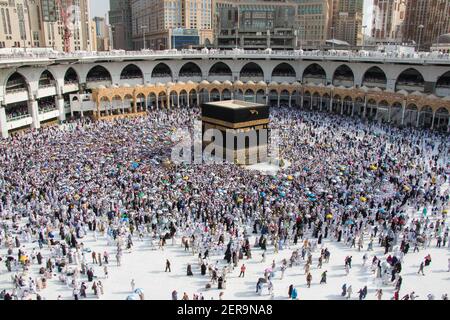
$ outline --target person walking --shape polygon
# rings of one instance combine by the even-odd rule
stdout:
[[[240,272],[239,277],[245,277],[245,274],[246,268],[245,264],[243,264],[240,269]]]
[[[306,279],[307,283],[307,287],[310,288],[312,280],[312,276],[310,272],[308,272]]]
[[[169,260],[167,259],[166,258],[166,263],[165,272],[171,272],[171,264]]]
[[[327,271],[324,271],[321,276],[321,279],[320,284],[321,284],[325,283],[326,285]]]

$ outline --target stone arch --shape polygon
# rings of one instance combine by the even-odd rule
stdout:
[[[192,62],[187,62],[181,67],[178,75],[180,76],[178,77],[202,77],[202,73],[201,69],[196,63]]]
[[[73,84],[79,84],[79,79],[80,79],[78,74],[74,68],[71,67],[67,69],[64,76],[64,85]]]
[[[210,91],[210,101],[214,102],[219,101],[221,100],[221,96],[220,91],[216,88],[215,88]]]
[[[128,109],[128,112],[132,112],[134,105],[134,99],[132,94],[128,93],[124,95],[123,100],[123,104],[125,109]]]
[[[288,90],[286,89],[285,89],[280,92],[280,106],[289,106],[289,100],[290,94]]]
[[[439,77],[436,83],[436,95],[439,96],[445,97],[446,96],[450,96],[450,70]]]
[[[143,111],[147,109],[146,102],[146,98],[145,94],[141,92],[136,95],[136,99],[135,104],[136,104],[136,108],[138,112]]]
[[[224,89],[222,92],[222,99],[225,100],[231,100],[231,91],[228,89]]]
[[[172,89],[169,93],[170,101],[170,107],[179,107],[178,102],[178,95],[177,91],[173,90]]]
[[[435,129],[439,131],[447,131],[449,127],[449,123],[450,119],[449,110],[443,107],[440,108],[435,111],[434,129]]]
[[[370,88],[378,87],[384,89],[387,87],[387,77],[385,73],[381,68],[377,66],[374,66],[370,68],[364,73],[362,80],[362,85],[367,87]]]
[[[404,121],[404,125],[411,126],[416,126],[418,114],[418,106],[412,103],[410,105],[409,103],[405,109]]]
[[[316,63],[312,63],[305,69],[302,76],[302,80],[304,83],[325,84],[326,84],[327,79],[325,70],[320,65]]]
[[[220,61],[213,64],[209,70],[208,75],[210,77],[217,76],[221,76],[232,77],[232,72],[230,67],[225,63]]]
[[[265,95],[265,91],[263,89],[259,89],[258,91],[257,89],[256,96],[256,102],[262,104],[266,104]]]
[[[345,115],[350,116],[352,115],[353,103],[353,98],[350,96],[348,95],[344,97],[343,104],[343,110],[341,110]]]
[[[297,77],[296,76],[296,73],[294,68],[288,63],[284,62],[279,64],[273,69],[272,74],[272,81],[274,77],[293,78]]]
[[[150,92],[147,97],[147,108],[153,109],[160,108],[159,103],[157,106],[158,98],[158,97],[156,93],[154,92]]]
[[[18,72],[15,72],[9,76],[6,81],[5,88],[5,94],[12,93],[20,91],[29,91],[29,84],[26,79],[22,74]]]
[[[142,70],[136,65],[134,64],[129,64],[123,68],[120,75],[120,80],[140,79],[142,79],[144,78]]]
[[[249,62],[243,66],[240,72],[240,77],[241,81],[247,81],[251,80],[255,82],[264,80],[264,72],[261,66],[254,62]]]
[[[166,63],[160,62],[162,63],[158,63],[153,69],[151,75],[152,78],[172,78],[173,76],[173,74],[171,69]]]
[[[189,96],[190,104],[193,106],[197,106],[199,103],[197,97],[197,91],[195,89],[191,89],[189,92]]]
[[[352,70],[348,65],[344,64],[336,68],[335,72],[334,70],[333,78],[332,82],[335,87],[339,86],[350,87],[354,86],[354,74]]]
[[[403,106],[400,102],[397,101],[393,103],[390,108],[390,122],[397,125],[400,125],[402,120]]]
[[[41,74],[39,79],[38,86],[39,88],[50,87],[48,86],[53,86],[56,84],[55,79],[52,73],[48,70],[44,70]]]
[[[253,102],[254,102],[256,98],[255,93],[253,89],[247,89],[244,93],[244,101]]]
[[[179,91],[179,99],[180,103],[179,107],[186,107],[188,104],[188,94],[187,90],[183,89]]]
[[[100,65],[96,65],[91,68],[87,74],[86,78],[86,82],[112,82],[112,78],[110,72],[104,67]]]
[[[274,107],[274,106],[278,106],[278,94],[277,90],[273,89],[271,91],[270,89],[268,96],[269,102],[269,106]]]
[[[114,95],[111,100],[111,112],[112,114],[116,113],[120,113],[123,107],[123,99],[120,95],[116,94],[118,95]]]
[[[431,128],[433,119],[433,110],[431,106],[424,106],[420,109],[419,114],[419,126],[426,128]]]
[[[167,95],[165,91],[160,91],[157,97],[158,101],[158,105],[160,109],[167,109],[169,108],[168,103],[168,99]]]
[[[396,84],[396,88],[395,86],[396,91],[401,90],[405,90],[411,92],[417,91],[420,92],[424,92],[425,82],[423,75],[415,68],[409,68],[400,73],[401,74],[397,77]]]

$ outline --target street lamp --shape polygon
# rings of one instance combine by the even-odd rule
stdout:
[[[142,26],[139,28],[141,28],[143,35],[143,50],[146,50],[146,43],[145,34],[145,30],[149,29],[148,28],[147,26]]]
[[[422,24],[418,26],[419,30],[418,48],[418,52],[420,52],[421,39],[422,33],[423,28],[424,30],[424,24],[423,26]]]

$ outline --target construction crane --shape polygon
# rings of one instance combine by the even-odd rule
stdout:
[[[61,20],[63,23],[63,31],[64,51],[66,53],[70,52],[70,40],[73,35],[70,27],[69,26],[69,20],[71,16],[71,15],[68,11],[67,13],[67,8],[64,8],[62,4],[62,0],[56,0],[56,4],[59,6],[60,12],[60,16]]]

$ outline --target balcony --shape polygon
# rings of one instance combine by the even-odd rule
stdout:
[[[21,115],[10,118],[7,119],[7,130],[14,130],[19,128],[24,127],[31,125],[33,121],[31,116],[28,114],[25,114]]]
[[[107,78],[97,78],[95,79],[89,79],[86,81],[86,85],[87,89],[93,89],[103,85],[103,86],[107,87],[111,85],[112,83],[111,79]]]
[[[51,96],[55,96],[56,94],[56,88],[55,84],[48,84],[50,85],[41,86],[39,87],[38,92],[38,98],[48,97]]]
[[[39,114],[38,118],[40,122],[50,120],[48,119],[58,118],[59,116],[59,110],[56,108],[47,108],[49,109],[39,110]]]
[[[274,75],[271,80],[279,83],[287,82],[288,83],[292,83],[296,81],[296,77],[293,75]]]
[[[436,90],[436,96],[443,97],[450,96],[450,87],[437,87]]]
[[[6,93],[5,100],[5,104],[11,104],[26,101],[28,100],[28,93],[27,89],[19,89],[15,90],[7,90]]]
[[[66,82],[64,83],[63,92],[66,93],[75,92],[79,91],[79,85],[77,81],[72,81],[74,82]]]

